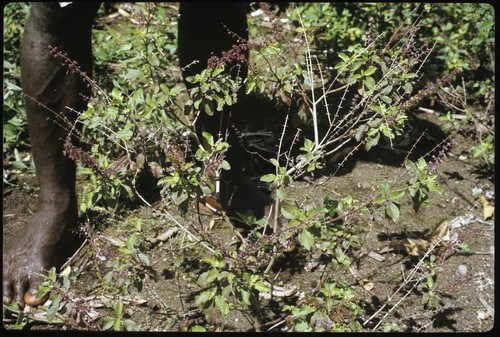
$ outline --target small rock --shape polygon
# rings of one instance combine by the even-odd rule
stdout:
[[[485,195],[488,200],[493,200],[495,195],[494,191],[485,191]]]
[[[483,192],[483,189],[479,187],[475,187],[474,189],[473,187],[471,191],[473,196],[476,197]]]
[[[458,274],[463,275],[467,274],[467,267],[464,265],[459,265],[457,271]]]
[[[488,318],[489,316],[490,315],[486,312],[480,311],[477,312],[477,317],[479,320],[483,320]]]

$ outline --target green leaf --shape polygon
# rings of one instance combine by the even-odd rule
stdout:
[[[202,258],[202,261],[207,263],[211,265],[212,267],[216,268],[221,266],[221,262],[220,260],[210,256],[205,256],[207,257]]]
[[[407,82],[403,87],[404,90],[406,94],[411,94],[413,90],[413,85],[411,83]]]
[[[270,159],[271,164],[272,164],[276,167],[280,167],[280,165],[277,159],[273,158]]]
[[[349,56],[348,56],[344,53],[340,52],[342,53],[339,53],[338,55],[344,62],[348,62],[349,60]]]
[[[104,330],[108,330],[114,325],[115,319],[110,317],[106,317],[108,318],[104,318],[102,325],[102,329]]]
[[[433,277],[429,276],[428,275],[426,282],[427,280],[427,285],[430,291],[432,289],[434,285],[434,281]]]
[[[229,143],[228,143],[224,141],[218,141],[216,144],[215,148],[216,152],[224,152],[228,150],[230,146]]]
[[[376,67],[372,65],[373,66],[371,66],[365,71],[363,73],[364,76],[368,76],[373,74],[377,69]]]
[[[17,149],[18,148],[14,149],[14,152],[16,160],[12,162],[12,164],[15,168],[22,169],[20,170],[28,169],[28,166],[23,162]]]
[[[216,306],[223,315],[227,315],[229,312],[229,305],[226,301],[224,297],[222,295],[218,295],[216,296],[215,297],[215,304]]]
[[[113,330],[115,331],[119,331],[120,329],[121,321],[121,317],[117,318],[116,318],[113,325]]]
[[[204,304],[209,301],[215,296],[216,292],[216,287],[211,288],[211,289],[204,291],[197,296],[195,300],[195,304]]]
[[[206,332],[207,330],[203,327],[199,325],[194,325],[196,326],[192,326],[189,330],[192,332]]]
[[[256,82],[254,81],[250,81],[252,82],[247,83],[245,94],[247,95],[251,93],[254,89],[256,85]]]
[[[258,281],[260,282],[256,282],[253,287],[257,290],[262,293],[269,293],[271,291],[270,287],[263,282],[264,281]]]
[[[363,81],[363,83],[367,89],[367,91],[372,91],[375,87],[376,83],[374,78],[370,76],[367,76]]]
[[[150,262],[149,257],[145,254],[141,252],[139,252],[138,255],[139,259],[144,266],[150,266]]]
[[[209,158],[210,157],[210,153],[204,149],[198,148],[195,154],[195,156],[196,160],[201,161],[203,161]]]
[[[305,138],[303,147],[300,148],[300,150],[302,150],[306,152],[312,152],[314,150],[315,146],[315,142],[307,138]]]
[[[140,328],[133,320],[129,319],[125,319],[124,321],[123,319],[123,324],[125,328],[126,331],[139,331],[140,329]]]
[[[135,234],[131,234],[127,240],[126,242],[127,248],[131,251],[133,250],[136,244],[137,240],[137,236]]]
[[[386,214],[394,221],[395,221],[399,218],[400,212],[399,207],[395,204],[391,202],[390,201],[386,208]]]
[[[56,268],[55,267],[51,267],[49,271],[47,276],[51,281],[55,282],[57,278]]]
[[[260,181],[265,182],[273,182],[277,180],[277,176],[274,174],[265,174],[267,175],[263,175],[260,179]]]
[[[205,93],[209,90],[210,86],[208,83],[203,83],[200,87],[200,91],[203,93]]]
[[[118,300],[118,302],[114,304],[114,308],[116,316],[122,316],[123,312],[123,302],[120,300]]]
[[[337,261],[343,265],[348,266],[352,263],[350,259],[347,255],[343,254],[339,255],[337,255]]]
[[[286,194],[285,190],[283,186],[280,186],[276,191],[276,195],[279,201],[280,200],[284,200],[286,198]]]
[[[427,186],[430,192],[436,192],[440,194],[443,192],[442,187],[435,183],[428,183]]]
[[[128,72],[128,73],[123,76],[124,79],[128,81],[133,81],[140,77],[142,77],[143,74],[141,70],[133,69]]]
[[[300,318],[300,317],[304,317],[316,311],[317,309],[317,308],[312,306],[306,305],[305,305],[301,307],[293,313],[295,317]]]
[[[281,208],[281,212],[283,216],[287,219],[292,220],[296,219],[301,220],[303,220],[305,216],[303,212],[300,211],[297,207],[293,206],[285,206]]]
[[[159,86],[162,92],[166,94],[170,94],[170,91],[168,87],[163,83],[162,82]],[[173,96],[175,96],[174,94]]]
[[[220,66],[214,70],[212,74],[213,77],[219,76],[218,75],[223,73],[225,68],[223,67],[225,66]]]
[[[220,272],[216,269],[212,269],[208,271],[201,274],[200,275],[198,278],[198,283],[202,286],[206,286],[212,283],[218,277],[219,273]]]
[[[140,167],[140,169],[144,168],[145,158],[144,154],[140,153],[139,153],[136,158],[136,161],[135,161],[139,169]]]
[[[351,71],[354,72],[360,68],[364,63],[364,61],[361,61],[357,60],[359,61],[354,61],[352,64],[352,66]]]
[[[131,139],[133,135],[133,132],[129,129],[126,128],[121,130],[116,133],[116,138],[118,139],[127,141]]]
[[[306,228],[299,233],[299,242],[301,243],[302,247],[308,251],[310,251],[314,246],[314,241],[315,243],[314,237]]]
[[[208,114],[206,115],[213,116],[214,112],[214,106],[213,101],[209,100],[204,100],[203,107],[204,111]]]
[[[228,162],[225,160],[223,160],[220,166],[220,169],[225,170],[227,171],[231,169],[231,167],[229,163],[230,162]]]
[[[377,145],[379,141],[380,135],[377,133],[375,137],[368,139],[366,143],[365,144],[365,150],[368,151],[372,148],[372,147]]]
[[[184,90],[182,86],[177,84],[172,88],[171,88],[169,93],[171,96],[176,97]]]
[[[245,307],[249,307],[251,305],[250,298],[250,292],[246,289],[239,289],[240,300],[242,304],[244,304]]]
[[[382,195],[386,197],[386,200],[389,195],[389,184],[385,182],[384,182],[380,184],[379,184],[378,188]]]
[[[131,251],[126,247],[120,247],[119,246],[118,251],[124,254],[125,255],[130,255],[131,253]]]
[[[214,146],[214,139],[212,134],[208,132],[204,131],[203,130],[202,135],[206,140],[209,146],[212,147]]]
[[[48,310],[47,311],[47,319],[50,323],[52,321],[55,315],[59,309],[61,297],[58,293],[57,295],[52,296],[52,302]]]
[[[307,172],[311,172],[315,170],[316,168],[316,163],[317,162],[313,161],[309,163],[307,168]]]
[[[405,193],[404,191],[397,191],[395,192],[391,192],[390,195],[390,200],[393,201],[397,200],[403,197]]]
[[[392,99],[389,96],[383,95],[379,97],[381,98],[380,99],[384,102],[388,104],[391,104],[392,103]]]
[[[494,26],[494,22],[490,21],[486,21],[482,23],[478,28],[478,30],[482,31],[483,32],[487,30],[488,30]]]

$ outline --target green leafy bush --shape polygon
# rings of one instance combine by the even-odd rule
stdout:
[[[24,23],[29,10],[29,5],[26,3],[10,3],[3,7],[3,102],[3,156],[12,159],[12,150],[19,149],[26,145],[26,119],[23,96],[20,84],[20,71],[19,67],[21,38],[24,27]]]
[[[164,4],[124,5],[134,20],[99,26],[93,31],[96,57],[92,97],[86,110],[79,112],[75,134],[82,144],[77,146],[67,139],[65,145],[66,154],[81,164],[78,173],[86,181],[80,196],[80,210],[87,215],[97,211],[119,218],[138,200],[154,208],[137,189],[140,177],[153,176],[160,197],[186,211],[189,202],[208,196],[216,196],[216,185],[222,171],[231,169],[224,156],[230,146],[225,138],[205,133],[198,140],[192,122],[200,114],[213,114],[237,103],[238,92],[242,87],[248,95],[262,96],[288,111],[276,144],[277,153],[263,158],[272,167],[259,180],[272,186],[275,216],[260,219],[248,214],[241,216],[252,230],[238,235],[237,244],[228,245],[210,231],[212,224],[192,223],[189,227],[176,223],[190,239],[204,247],[202,268],[196,278],[201,289],[194,301],[205,314],[214,310],[224,316],[237,309],[255,318],[268,313],[264,307],[280,280],[272,268],[292,256],[306,261],[313,268],[321,263],[325,271],[315,290],[299,300],[295,297],[271,303],[275,313],[285,313],[286,330],[295,331],[362,331],[360,317],[365,315],[352,285],[337,280],[336,276],[352,267],[354,254],[362,245],[350,221],[356,214],[382,206],[388,218],[396,222],[401,215],[400,203],[403,197],[411,198],[415,211],[430,204],[432,192],[440,192],[436,170],[444,154],[439,154],[430,164],[423,159],[405,162],[406,175],[394,183],[383,180],[373,182],[375,194],[367,201],[354,200],[352,196],[324,196],[322,205],[299,205],[287,203],[287,188],[301,177],[322,168],[327,157],[347,153],[339,168],[358,149],[370,150],[381,144],[395,146],[408,132],[409,115],[425,100],[438,100],[449,109],[445,117],[452,133],[470,131],[478,142],[471,152],[494,170],[494,129],[491,124],[494,101],[483,115],[473,108],[494,98],[494,23],[492,6],[481,4],[295,3],[279,20],[268,6],[262,5],[263,13],[270,18],[267,28],[256,28],[250,16],[250,40],[238,46],[249,51],[251,63],[247,79],[231,78],[222,64],[218,63],[187,79],[191,88],[186,88],[176,67],[176,16]],[[126,297],[141,289],[143,277],[154,274],[139,220],[135,219],[127,230],[126,241],[111,251],[105,264],[97,263],[103,292],[117,296],[107,307],[113,314],[101,321],[100,329],[136,330],[140,327],[126,316]],[[9,4],[4,12],[4,157],[13,165],[22,166],[17,146],[25,140],[22,95],[19,87],[18,48],[21,25],[28,7],[22,4]],[[55,318],[61,303],[69,299],[71,279],[64,273],[59,279],[52,270],[40,294],[53,293],[50,319]],[[435,287],[436,269],[432,258],[427,269],[432,272],[419,289],[429,307],[437,307]],[[299,127],[291,122],[297,104],[304,113],[306,122]],[[93,248],[106,246],[95,232],[90,241]],[[201,331],[207,329],[198,321],[181,330]],[[98,23],[107,21],[105,5],[98,14]],[[271,218],[284,220],[284,226],[271,228]],[[19,327],[28,321],[19,313]],[[467,75],[482,74],[469,82]],[[466,116],[458,123],[455,116]]]

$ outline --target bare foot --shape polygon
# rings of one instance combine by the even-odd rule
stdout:
[[[69,216],[68,214],[76,214],[76,207],[73,212],[55,212],[53,207],[41,207],[34,215],[27,225],[20,237],[3,252],[3,304],[9,304],[16,302],[22,309],[25,305],[36,306],[43,304],[48,298],[48,294],[37,299],[38,289],[48,269],[58,264],[64,243],[69,243],[69,224],[76,224],[76,216]]]

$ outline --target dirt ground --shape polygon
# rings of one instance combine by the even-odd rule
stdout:
[[[494,187],[491,177],[481,175],[478,160],[471,157],[469,150],[472,144],[458,134],[454,138],[450,151],[438,169],[443,193],[432,195],[430,206],[414,212],[409,200],[401,204],[401,218],[396,222],[388,220],[381,209],[368,213],[360,213],[351,219],[355,233],[362,239],[361,249],[356,254],[350,272],[337,275],[338,279],[348,282],[358,294],[360,303],[366,314],[358,319],[366,331],[371,331],[381,320],[386,326],[397,325],[401,331],[449,332],[484,332],[493,328],[495,278],[494,273],[494,221],[482,221],[482,206],[471,190],[480,188],[485,195],[494,198]],[[263,318],[258,323],[244,311],[233,310],[224,318],[215,313],[203,318],[194,302],[195,295],[203,289],[196,281],[202,267],[199,261],[208,252],[199,245],[194,247],[172,222],[176,221],[187,226],[198,220],[193,208],[184,217],[173,209],[169,212],[174,218],[170,218],[151,208],[141,207],[132,211],[129,218],[143,218],[142,232],[150,237],[171,228],[177,233],[146,250],[156,275],[156,280],[145,280],[134,302],[129,295],[125,303],[127,315],[143,329],[161,331],[174,329],[182,317],[191,322],[201,321],[216,322],[227,331],[250,331],[256,329],[266,330],[277,317],[272,316]],[[359,200],[364,200],[375,192],[374,182],[383,180],[395,181],[403,172],[394,153],[379,149],[368,154],[360,154],[335,176],[325,175],[295,183],[287,189],[289,200],[305,206],[321,205],[323,197],[328,193],[341,196],[350,195]],[[398,290],[418,261],[395,251],[383,252],[383,248],[407,238],[426,239],[443,221],[453,224],[449,235],[451,242],[458,239],[469,247],[468,251],[454,250],[451,256],[437,263],[437,290],[439,309],[426,307],[421,293],[409,285]],[[31,213],[35,210],[36,193],[33,176],[18,175],[16,187],[4,187],[3,222],[3,247],[8,246],[21,231]],[[89,258],[90,252],[88,243],[72,263],[77,279],[72,285],[71,294],[88,300],[99,297],[98,274]],[[290,261],[290,265],[281,266],[280,281],[290,287],[296,287],[302,291],[311,291],[321,276],[321,267],[310,270],[299,261]],[[100,232],[101,237],[127,240],[127,219],[110,221]],[[223,223],[212,230],[227,243],[235,237],[232,227]],[[49,325],[33,322],[32,329],[67,329],[67,324]],[[110,313],[108,309],[101,303],[94,305],[95,317],[103,317]],[[12,327],[13,318],[4,317],[4,327]],[[422,115],[418,117],[437,123],[434,117]],[[212,216],[204,216],[203,221],[209,223]]]
[[[486,332],[494,327],[495,289],[495,248],[494,217],[484,221],[482,203],[472,194],[478,191],[494,204],[494,177],[484,174],[480,160],[471,155],[472,140],[456,133],[451,139],[451,146],[438,170],[442,194],[432,194],[429,207],[414,212],[410,199],[405,197],[401,203],[401,216],[396,222],[386,219],[383,208],[370,208],[370,212],[358,212],[350,219],[354,233],[361,238],[361,248],[352,255],[353,264],[335,275],[336,281],[348,283],[356,293],[364,314],[356,319],[366,331],[382,331],[391,328],[406,332]],[[258,316],[237,308],[224,317],[214,311],[203,314],[194,299],[204,289],[196,280],[206,268],[200,260],[209,253],[200,243],[191,241],[181,227],[194,231],[193,223],[215,224],[212,214],[198,216],[192,204],[184,217],[173,207],[156,200],[152,207],[138,206],[127,211],[127,217],[118,217],[111,214],[92,219],[97,239],[91,244],[87,242],[70,260],[72,283],[68,292],[69,300],[80,303],[85,309],[86,317],[73,317],[63,322],[43,322],[50,303],[37,309],[27,308],[36,317],[24,327],[38,330],[101,329],[103,320],[114,315],[106,304],[121,299],[124,305],[124,319],[131,319],[142,331],[175,331],[181,327],[209,323],[218,331],[289,331],[285,319],[286,314],[279,311],[285,301],[296,301],[298,293],[311,293],[325,273],[320,265],[313,267],[292,252],[270,271],[276,283],[297,291],[292,298],[275,298],[276,302],[263,300],[263,310]],[[304,207],[321,206],[326,193],[340,197],[349,195],[361,202],[368,200],[377,193],[376,184],[383,181],[400,182],[405,172],[401,165],[405,155],[378,147],[369,153],[359,152],[337,171],[338,160],[327,161],[324,170],[315,176],[295,182],[287,188],[287,201]],[[149,242],[143,248],[151,263],[151,268],[141,275],[142,280],[140,289],[132,287],[132,294],[125,296],[111,295],[101,283],[105,263],[112,260],[129,237],[136,219],[141,219],[140,241]],[[30,216],[35,211],[37,190],[34,175],[8,172],[12,186],[3,184],[3,249],[9,246],[21,232]],[[420,273],[416,268],[425,252],[413,258],[399,250],[402,243],[429,239],[434,231],[445,222],[450,228],[436,253],[435,307],[429,307],[424,293],[417,290],[415,279]],[[414,142],[425,130],[434,137],[423,148],[413,151],[414,156],[425,153],[444,137],[435,115],[420,113],[414,121]],[[223,222],[213,226],[212,233],[228,244],[236,238],[234,227]],[[17,315],[7,312],[3,318],[4,327],[13,330]],[[265,132],[254,143],[273,143]],[[275,129],[260,130],[279,135],[281,124]],[[456,243],[465,244],[469,249],[457,249]]]

